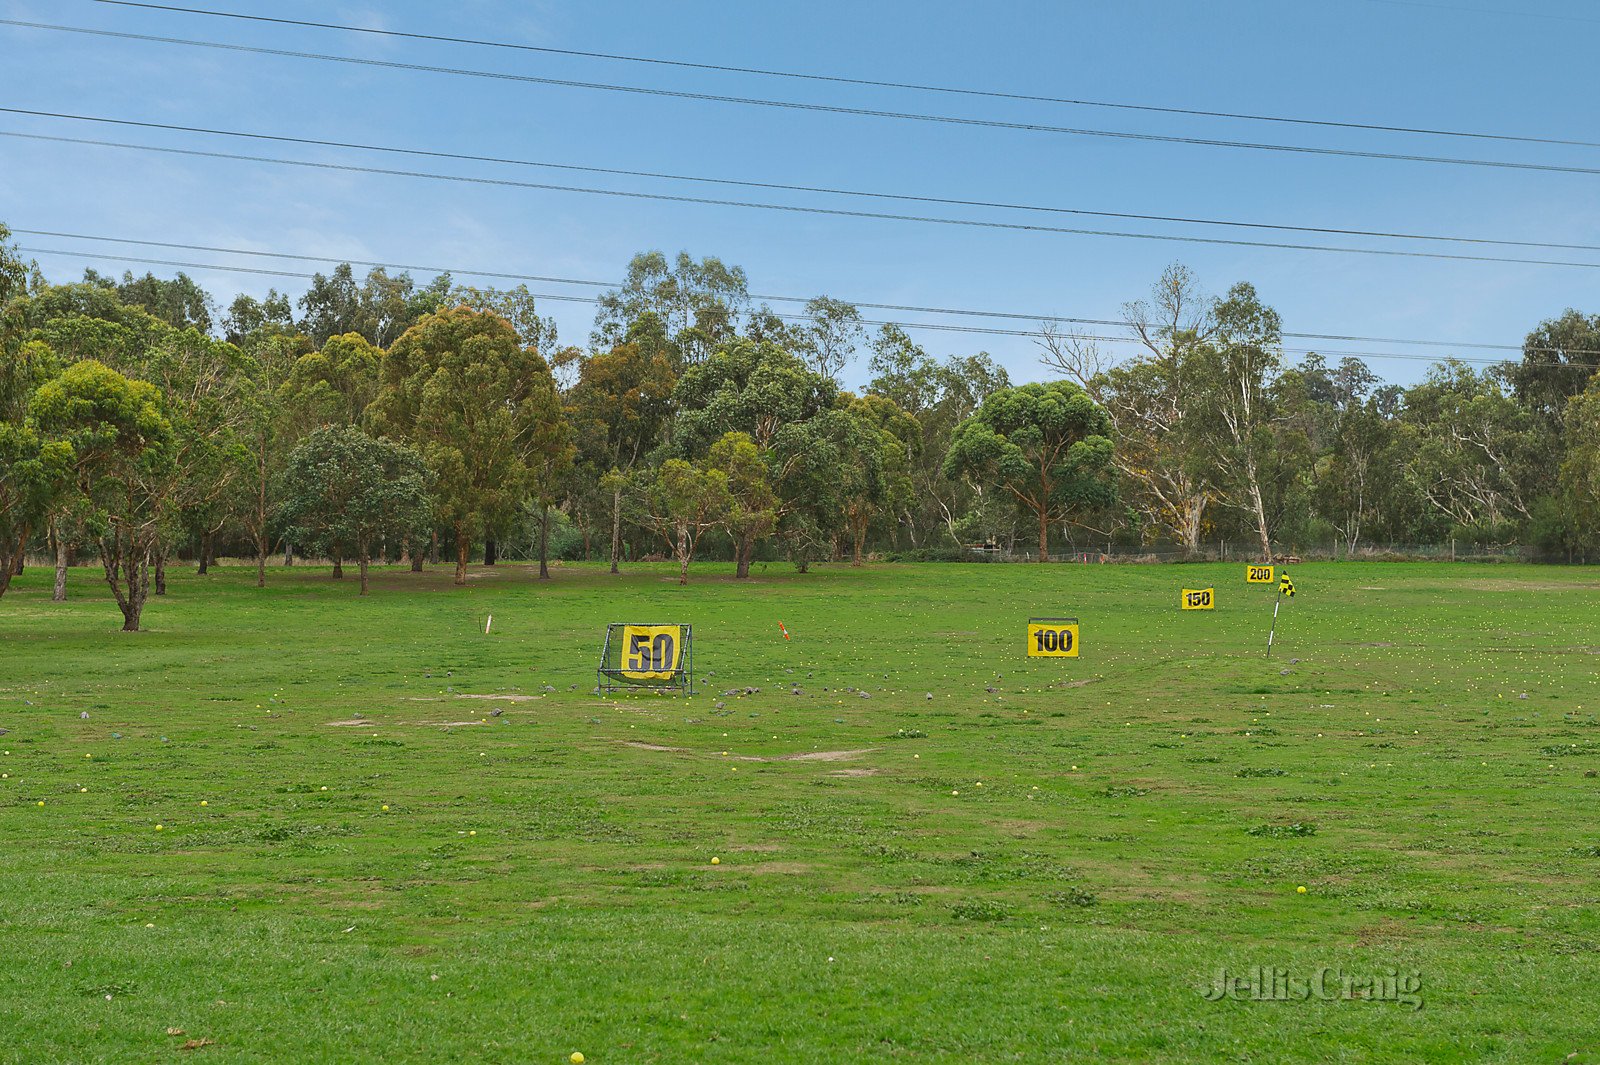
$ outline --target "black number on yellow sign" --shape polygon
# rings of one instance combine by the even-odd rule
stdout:
[[[1029,619],[1027,630],[1027,656],[1032,657],[1079,657],[1080,650],[1078,621],[1074,618]]]
[[[630,636],[627,652],[626,669],[631,672],[663,672],[673,670],[676,659],[674,639],[670,634],[663,632],[655,635],[653,639],[646,633],[635,633]]]
[[[1034,632],[1037,651],[1047,653],[1070,652],[1074,644],[1074,634],[1072,629],[1068,628],[1061,629],[1039,629]]]
[[[1248,566],[1247,571],[1247,583],[1271,583],[1274,577],[1274,566]]]
[[[1209,589],[1184,591],[1184,604],[1187,608],[1196,609],[1209,608],[1213,606],[1213,590]]]

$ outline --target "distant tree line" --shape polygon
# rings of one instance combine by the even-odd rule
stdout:
[[[1359,359],[1285,361],[1279,316],[1245,283],[1212,300],[1176,265],[1124,317],[1141,354],[1115,361],[1059,323],[1044,323],[1043,359],[1057,380],[1016,386],[987,353],[933,357],[895,324],[870,332],[852,304],[821,296],[790,316],[751,303],[743,271],[714,259],[637,255],[622,286],[602,298],[586,345],[565,347],[527,289],[478,288],[373,269],[360,281],[348,264],[315,278],[301,298],[237,296],[225,310],[189,278],[85,275],[79,283],[49,284],[0,230],[0,595],[30,550],[54,553],[58,599],[76,556],[95,556],[131,631],[176,558],[192,559],[204,573],[220,552],[254,557],[259,585],[272,557],[305,554],[359,567],[363,595],[370,562],[452,562],[458,584],[476,559],[493,566],[504,543],[524,544],[546,578],[550,558],[673,559],[684,582],[696,557],[727,558],[744,578],[754,562],[786,558],[803,571],[816,560],[961,557],[977,543],[1050,553],[1094,544],[1175,545],[1193,552],[1208,540],[1250,537],[1265,557],[1277,543],[1524,539],[1557,553],[1593,550],[1600,491],[1600,320],[1571,312],[1534,330],[1522,360],[1479,369],[1445,360],[1409,389],[1383,384]],[[870,381],[858,395],[841,387],[840,373],[864,358]]]

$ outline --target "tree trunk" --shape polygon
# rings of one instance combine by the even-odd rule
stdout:
[[[55,576],[53,596],[53,601],[61,602],[66,600],[66,588],[69,558],[69,544],[61,537],[59,526],[52,529],[52,536],[55,546]]]
[[[263,539],[257,542],[257,588],[264,588],[265,584],[265,571],[267,546]]]
[[[197,574],[202,576],[207,574],[211,552],[210,544],[211,534],[206,532],[201,538],[198,555],[199,554]]]
[[[151,552],[148,545],[140,552],[137,542],[139,538],[129,533],[125,541],[121,535],[113,531],[111,542],[101,540],[101,556],[107,582],[111,588],[124,618],[123,632],[139,632],[143,608],[148,598],[150,583],[149,565]],[[126,563],[126,589],[122,584],[121,577],[124,567]],[[136,551],[140,553],[137,562],[132,559]]]
[[[1184,501],[1181,519],[1182,542],[1187,556],[1192,556],[1198,551],[1203,515],[1207,502],[1206,496],[1197,494],[1191,496]]]
[[[292,567],[293,563],[293,545],[286,539],[284,545],[284,567]]]
[[[484,566],[491,566],[495,565],[497,560],[497,544],[495,540],[491,538],[486,538],[484,556]]]
[[[12,559],[9,553],[10,545],[0,545],[0,597],[5,594],[13,578],[13,570]]]
[[[428,560],[429,564],[438,564],[440,560],[439,551],[439,543],[437,530],[433,530],[431,534],[430,549]]]
[[[337,580],[343,579],[342,556],[342,551],[336,548],[331,551],[333,564],[332,575],[332,579]]]
[[[680,563],[680,586],[686,586],[690,560],[688,530],[686,525],[680,525],[678,536],[677,552]]]
[[[155,554],[155,594],[164,597],[166,590],[165,553],[164,549],[158,549]]]
[[[137,632],[140,628],[143,608],[147,600],[149,589],[149,559],[147,554],[130,570],[127,602],[119,604],[125,619],[123,632]]]
[[[539,580],[549,580],[548,557],[549,509],[549,504],[542,504],[540,527],[539,566]]]
[[[1038,562],[1045,563],[1049,561],[1048,528],[1048,515],[1047,508],[1042,507],[1038,510],[1039,540]]]
[[[736,567],[736,579],[744,579],[749,578],[750,564],[753,553],[754,537],[742,536],[735,539]]]
[[[363,550],[360,556],[359,567],[360,595],[365,597],[368,593],[369,587],[368,573],[369,559],[366,550]]]
[[[454,580],[455,585],[466,585],[466,573],[470,551],[470,540],[466,535],[463,527],[456,527],[456,539],[457,555]]]
[[[852,522],[852,567],[860,568],[863,564],[863,550],[866,533],[866,521],[858,522]]]
[[[613,500],[611,558],[610,573],[616,575],[619,571],[618,567],[622,544],[621,539],[621,500],[622,494],[620,486],[614,488]]]
[[[423,572],[424,564],[424,556],[420,553],[413,553],[411,557],[411,572],[418,573]]]
[[[1252,473],[1250,481],[1250,494],[1255,515],[1262,554],[1261,559],[1263,563],[1272,563],[1272,551],[1267,520],[1264,511],[1264,504],[1261,491]]]

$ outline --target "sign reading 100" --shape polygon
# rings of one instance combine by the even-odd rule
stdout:
[[[1028,622],[1027,636],[1027,656],[1032,657],[1079,657],[1079,624],[1076,618],[1032,619]]]

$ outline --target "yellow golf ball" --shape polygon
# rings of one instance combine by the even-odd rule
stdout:
[[[1296,890],[1298,894],[1306,894],[1308,889],[1304,886],[1298,886]]]
[[[208,806],[208,800],[201,800],[199,804],[200,806],[204,807]]]
[[[710,860],[710,864],[715,865],[720,864],[720,858],[714,855]]]
[[[584,1055],[580,1052],[573,1052],[570,1056],[569,1060],[572,1062],[572,1065],[583,1065],[586,1059]]]
[[[42,807],[46,804],[44,800],[39,800],[36,805]]]
[[[161,823],[154,826],[154,830],[158,832],[164,831],[164,827]]]
[[[390,808],[387,804],[381,805],[381,811],[388,812]]]
[[[475,830],[469,830],[468,835],[473,837],[477,834]]]

